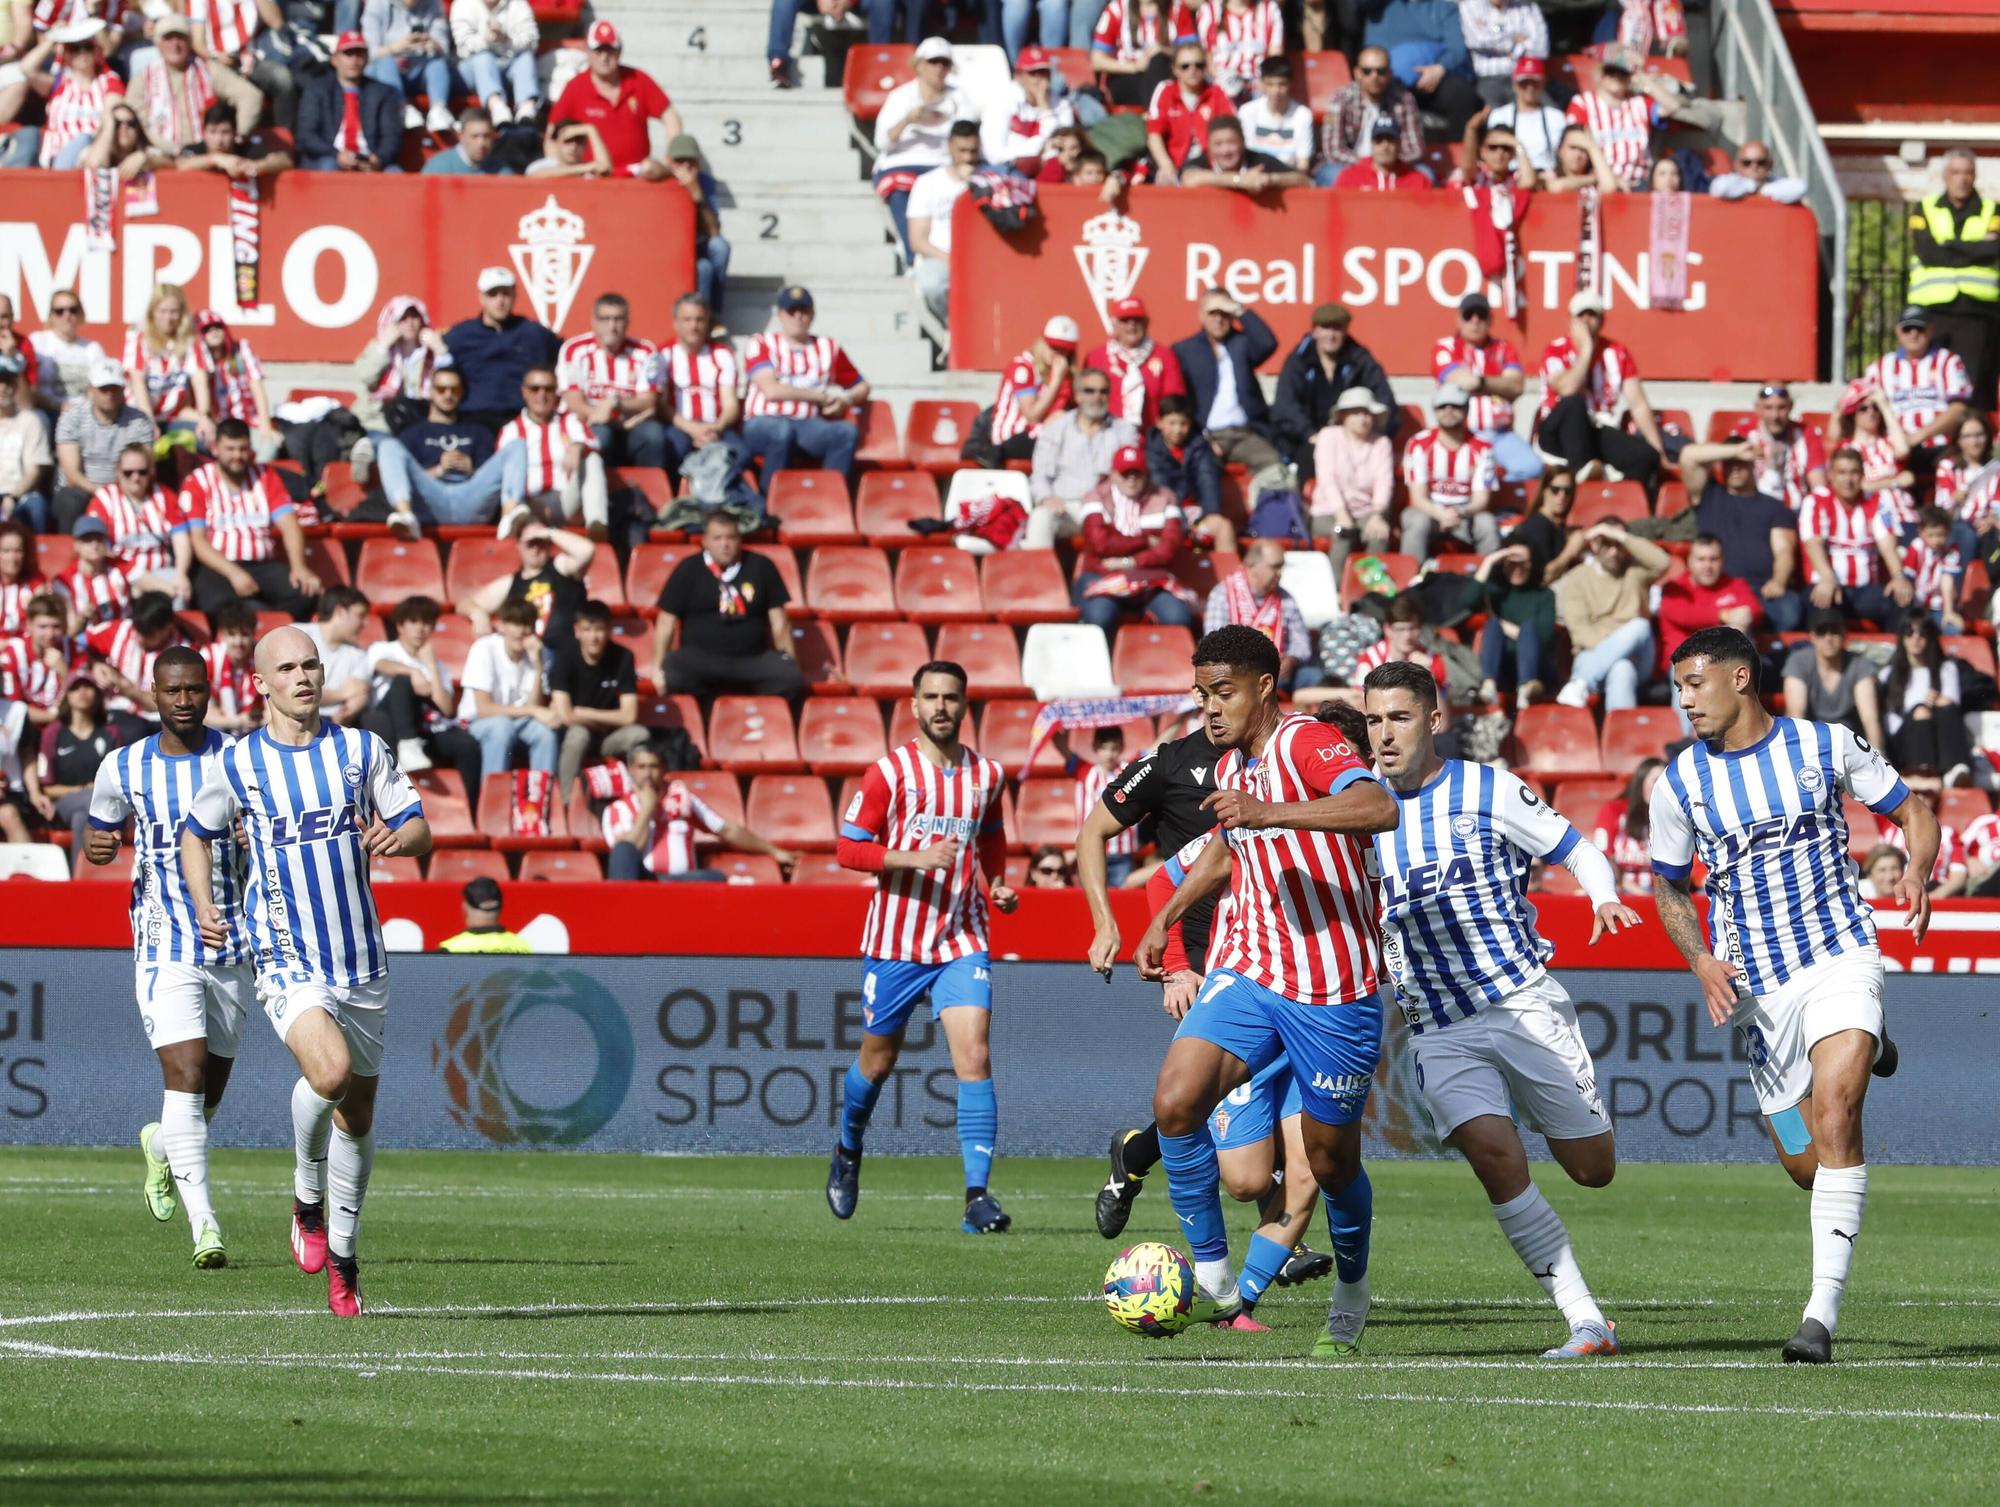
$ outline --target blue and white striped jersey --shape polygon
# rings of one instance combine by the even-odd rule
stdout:
[[[1658,875],[1685,881],[1697,852],[1708,870],[1710,943],[1716,956],[1736,966],[1753,994],[1769,990],[1828,957],[1877,942],[1872,912],[1863,901],[1847,853],[1849,836],[1841,799],[1844,790],[1880,814],[1898,809],[1910,792],[1892,767],[1862,738],[1845,727],[1780,717],[1762,740],[1744,751],[1718,752],[1698,742],[1674,759],[1656,784],[1650,805],[1652,862]]]
[[[1383,951],[1396,1005],[1409,1029],[1416,1034],[1474,1015],[1482,1004],[1508,996],[1540,978],[1553,948],[1535,932],[1535,915],[1525,896],[1533,859],[1561,863],[1582,840],[1577,830],[1514,775],[1489,766],[1448,759],[1439,773],[1416,791],[1395,791],[1400,803],[1399,826],[1372,839],[1381,876]]]
[[[416,791],[375,734],[323,721],[313,742],[300,748],[279,744],[262,728],[231,745],[220,759],[220,777],[202,788],[186,820],[204,838],[225,832],[240,813],[250,854],[245,911],[259,976],[348,987],[378,978],[386,971],[386,956],[370,888],[362,831],[377,814],[392,831],[424,814]]]
[[[203,943],[181,866],[180,839],[181,825],[201,789],[218,778],[220,760],[230,745],[225,735],[209,728],[200,749],[187,755],[163,753],[158,733],[115,750],[98,766],[87,820],[96,829],[115,832],[133,818],[134,865],[130,912],[136,958],[143,963],[175,962],[198,966],[240,965],[251,960],[242,917],[243,858],[226,823],[212,844],[212,898],[230,936],[219,951]]]

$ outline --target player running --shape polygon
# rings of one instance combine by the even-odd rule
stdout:
[[[1936,818],[1874,748],[1844,726],[1769,716],[1757,696],[1758,661],[1752,640],[1734,628],[1710,627],[1691,635],[1671,656],[1679,703],[1698,741],[1669,763],[1650,800],[1651,848],[1660,920],[1699,981],[1712,1023],[1737,1027],[1748,1055],[1750,1077],[1780,1159],[1797,1184],[1811,1191],[1812,1287],[1800,1326],[1781,1351],[1785,1362],[1826,1363],[1832,1359],[1832,1337],[1862,1221],[1867,1183],[1861,1115],[1870,1073],[1892,1075],[1898,1057],[1885,1032],[1882,965],[1872,913],[1860,895],[1851,863],[1841,794],[1847,793],[1903,829],[1910,861],[1896,891],[1908,907],[1911,936],[1920,944],[1931,916],[1926,887],[1940,840]],[[1696,854],[1708,869],[1710,948],[1705,946],[1688,889]]]
[[[291,1246],[295,1262],[308,1274],[329,1269],[329,1308],[343,1317],[362,1313],[356,1249],[359,1220],[375,1154],[372,1127],[388,1002],[387,956],[367,877],[369,856],[422,856],[432,841],[417,794],[375,733],[341,727],[319,716],[324,672],[314,641],[297,628],[281,628],[259,642],[254,661],[256,683],[267,704],[267,724],[229,747],[189,808],[181,839],[181,861],[203,939],[219,946],[226,935],[211,884],[210,844],[241,819],[250,859],[245,911],[264,1011],[302,1071],[290,1098],[296,1157]]]
[[[215,908],[221,935],[215,943],[203,938],[181,864],[180,823],[202,786],[212,779],[229,740],[205,726],[211,689],[201,656],[179,645],[162,651],[153,665],[152,685],[161,731],[116,751],[100,765],[94,782],[84,856],[96,866],[115,859],[126,819],[134,819],[135,876],[130,896],[136,970],[135,993],[148,1039],[160,1060],[165,1086],[160,1117],[140,1130],[147,1207],[157,1221],[171,1220],[178,1202],[185,1207],[194,1242],[193,1265],[204,1270],[227,1266],[225,1243],[211,1200],[207,1163],[207,1124],[224,1096],[255,982],[241,925],[242,856],[227,833],[214,842],[210,865],[217,878]]]
[[[1567,1342],[1543,1353],[1548,1360],[1620,1354],[1616,1334],[1589,1292],[1562,1221],[1532,1180],[1515,1116],[1543,1135],[1551,1153],[1574,1182],[1592,1188],[1608,1185],[1616,1168],[1613,1130],[1596,1086],[1594,1067],[1567,993],[1545,969],[1554,949],[1538,936],[1525,889],[1534,859],[1561,865],[1579,880],[1595,911],[1590,942],[1641,921],[1618,897],[1616,875],[1608,859],[1511,772],[1440,757],[1434,742],[1444,723],[1437,684],[1428,668],[1407,662],[1378,666],[1363,682],[1377,769],[1397,795],[1403,819],[1374,842],[1383,895],[1383,955],[1420,1097],[1436,1133],[1463,1154],[1484,1189],[1504,1235],[1570,1325]]]
[[[965,1200],[961,1229],[970,1235],[1003,1232],[1011,1220],[987,1189],[997,1141],[997,1105],[990,1073],[991,974],[987,932],[987,897],[1002,914],[1014,911],[1018,897],[1004,881],[1001,765],[963,746],[959,736],[967,708],[968,679],[961,665],[936,660],[919,667],[912,680],[917,737],[875,762],[844,814],[837,857],[844,867],[881,875],[862,935],[864,1043],[845,1075],[839,1136],[830,1161],[825,1197],[835,1217],[848,1220],[856,1210],[864,1135],[877,1100],[897,1060],[911,1012],[926,996],[945,1035],[958,1083],[957,1122],[964,1170]]]
[[[1325,1204],[1338,1275],[1327,1332],[1314,1344],[1316,1358],[1354,1354],[1368,1309],[1367,1257],[1373,1193],[1361,1162],[1361,1119],[1381,1049],[1381,1008],[1376,992],[1378,941],[1366,838],[1396,826],[1397,805],[1334,727],[1304,715],[1282,715],[1276,697],[1279,658],[1273,641],[1253,628],[1231,624],[1202,638],[1194,655],[1195,697],[1207,716],[1210,739],[1225,750],[1209,802],[1226,840],[1210,844],[1149,928],[1136,953],[1141,976],[1159,979],[1167,932],[1196,901],[1230,885],[1230,912],[1212,971],[1178,1031],[1159,1075],[1154,1103],[1171,1198],[1196,1252],[1200,1318],[1223,1318],[1241,1306],[1226,1264],[1200,1254],[1217,1246],[1222,1230],[1214,1148],[1201,1123],[1228,1091],[1283,1050],[1298,1081],[1306,1152]]]

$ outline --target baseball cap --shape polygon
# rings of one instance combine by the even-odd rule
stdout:
[[[1021,72],[1038,71],[1052,71],[1052,60],[1048,52],[1040,46],[1031,45],[1021,49],[1016,62],[1016,70]]]
[[[1523,57],[1515,62],[1513,69],[1513,77],[1517,79],[1530,78],[1541,80],[1546,80],[1546,67],[1542,59],[1531,57]]]
[[[1080,339],[1079,328],[1074,320],[1064,315],[1057,315],[1048,320],[1042,331],[1043,340],[1053,347],[1074,350]]]
[[[1571,316],[1577,316],[1587,312],[1606,313],[1606,306],[1602,295],[1594,291],[1584,290],[1575,294],[1569,302],[1568,311]]]
[[[1401,128],[1398,122],[1390,115],[1379,113],[1375,117],[1370,133],[1371,140],[1376,140],[1400,137]]]
[[[668,160],[686,160],[699,161],[702,155],[698,142],[692,134],[682,133],[672,137],[668,144],[667,154]]]
[[[921,41],[915,52],[915,59],[919,61],[942,60],[949,62],[953,60],[953,50],[949,41],[939,36],[932,36]]]
[[[1115,473],[1123,474],[1146,471],[1147,465],[1143,452],[1135,446],[1125,446],[1116,451],[1113,457],[1112,468]]]
[[[1620,44],[1615,44],[1605,50],[1602,66],[1605,70],[1623,72],[1627,74],[1637,73],[1641,65],[1640,59],[1632,48]]]
[[[72,537],[79,540],[91,536],[109,537],[109,530],[103,519],[91,514],[85,514],[77,520],[72,529]]]
[[[472,908],[484,911],[499,911],[502,903],[502,893],[499,883],[490,876],[481,875],[468,882],[461,890],[462,900]]]
[[[152,34],[155,40],[161,37],[177,34],[191,37],[192,31],[189,20],[184,16],[177,13],[168,13],[154,22]]]
[[[1483,293],[1473,292],[1461,299],[1458,308],[1459,316],[1467,318],[1477,316],[1491,317],[1493,311],[1489,301]]]
[[[790,285],[782,290],[777,300],[776,307],[781,312],[812,311],[815,307],[813,297],[809,290],[800,285]]]
[[[587,47],[592,50],[622,50],[622,38],[616,26],[608,20],[597,20],[589,29],[587,36]]]
[[[1469,405],[1469,398],[1466,390],[1454,383],[1440,383],[1434,392],[1431,404],[1433,411],[1447,407],[1454,407],[1465,410]]]
[[[348,31],[340,34],[336,39],[333,51],[336,53],[355,52],[368,53],[368,45],[362,33],[358,31]]]
[[[491,266],[480,269],[477,279],[477,289],[482,294],[504,288],[512,288],[516,286],[516,278],[509,268],[498,266]]]
[[[197,330],[204,331],[214,328],[227,329],[227,323],[221,315],[212,309],[205,308],[197,312],[194,320]]]
[[[1149,320],[1149,315],[1143,300],[1136,297],[1127,297],[1112,302],[1109,307],[1109,312],[1114,319],[1126,319]]]
[[[127,372],[121,362],[107,356],[92,360],[88,370],[88,381],[92,388],[113,387],[124,388],[128,386]]]
[[[1904,307],[1897,320],[1897,328],[1929,328],[1932,322],[1931,314],[1925,307],[1912,304]]]

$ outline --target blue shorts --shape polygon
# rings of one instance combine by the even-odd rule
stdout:
[[[930,996],[933,1020],[944,1009],[962,1005],[991,1010],[991,971],[988,953],[980,952],[939,964],[863,957],[864,1025],[868,1035],[886,1036],[900,1034],[919,999]]]
[[[1288,1060],[1281,1055],[1247,1082],[1232,1090],[1208,1117],[1208,1128],[1218,1152],[1256,1144],[1270,1138],[1277,1123],[1301,1112],[1300,1094]]]
[[[1313,1005],[1291,1000],[1231,970],[1211,971],[1196,1002],[1175,1033],[1209,1041],[1261,1071],[1280,1051],[1289,1059],[1303,1112],[1322,1123],[1341,1126],[1361,1119],[1381,1052],[1382,1010],[1379,995],[1334,1005]]]

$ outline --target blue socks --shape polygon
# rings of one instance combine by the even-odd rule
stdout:
[[[1292,1255],[1290,1247],[1259,1234],[1253,1234],[1239,1279],[1240,1293],[1246,1307],[1255,1304]]]
[[[997,1102],[993,1082],[989,1080],[959,1081],[957,1089],[957,1126],[964,1168],[965,1186],[969,1189],[983,1189],[987,1186],[997,1138]]]
[[[1220,1198],[1218,1158],[1205,1123],[1190,1136],[1159,1135],[1163,1163],[1168,1173],[1170,1201],[1190,1243],[1190,1254],[1195,1261],[1227,1259],[1228,1245]]]
[[[857,1061],[848,1066],[844,1080],[839,1142],[841,1149],[851,1154],[857,1154],[861,1151],[863,1138],[874,1107],[882,1091],[883,1084],[872,1083],[862,1074]]]
[[[1344,1283],[1358,1283],[1366,1278],[1372,1215],[1372,1186],[1364,1167],[1337,1196],[1322,1192],[1338,1279]]]

